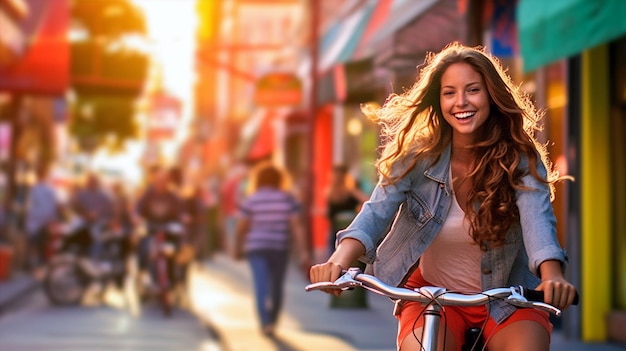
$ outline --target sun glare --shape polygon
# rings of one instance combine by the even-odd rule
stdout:
[[[188,125],[192,117],[193,95],[195,40],[195,34],[197,23],[195,8],[195,0],[133,0],[131,1],[144,11],[148,30],[145,48],[151,57],[154,75],[150,79],[149,86],[159,85],[164,90],[182,101],[182,106],[179,127],[175,132],[175,137],[171,140],[164,140],[161,144],[162,158],[167,162],[174,160],[179,146],[188,134]],[[141,174],[140,166],[144,155],[142,147],[135,144],[143,145],[144,141],[131,143],[124,154],[112,156],[103,151],[94,158],[94,166],[98,169],[105,170],[136,182],[140,182]]]

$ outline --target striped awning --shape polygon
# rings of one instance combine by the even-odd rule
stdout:
[[[350,60],[366,28],[375,7],[375,2],[370,1],[369,3],[347,17],[334,23],[324,35],[321,39],[319,53],[320,51],[319,72],[325,72],[334,65],[340,63],[345,62]]]
[[[390,0],[391,4],[384,8],[386,20],[366,44],[372,46],[379,45],[381,42],[386,40],[400,29],[404,27],[428,10],[440,0],[422,0],[418,1],[408,0]]]
[[[409,0],[370,0],[361,8],[347,17],[337,21],[329,28],[320,41],[320,53],[319,72],[327,72],[333,65],[354,60],[360,60],[371,56],[374,52],[377,45],[386,40],[397,31],[425,12],[440,0],[421,0],[417,2]]]

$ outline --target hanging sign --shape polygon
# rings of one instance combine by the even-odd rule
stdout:
[[[277,72],[275,73],[270,73],[260,78],[256,83],[255,100],[256,104],[260,106],[284,106],[297,105],[302,102],[302,85],[298,77],[291,73]]]

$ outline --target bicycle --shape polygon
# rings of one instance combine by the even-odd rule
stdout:
[[[521,286],[515,286],[492,289],[475,294],[463,294],[450,292],[441,287],[426,286],[413,290],[405,288],[395,287],[386,284],[374,276],[363,273],[360,268],[353,267],[348,270],[334,282],[320,282],[307,285],[304,290],[309,291],[327,289],[337,289],[346,290],[360,287],[389,298],[396,302],[404,300],[417,302],[426,305],[424,313],[424,324],[422,332],[421,347],[422,351],[432,351],[437,350],[438,338],[442,307],[447,305],[454,306],[477,306],[484,305],[496,299],[501,299],[516,307],[525,308],[534,308],[551,313],[558,317],[561,315],[561,310],[551,305],[543,303],[543,292],[529,289]],[[466,345],[471,344],[469,349],[484,350],[485,346],[479,346],[479,337],[476,341],[466,342]],[[578,293],[573,304],[578,305]]]
[[[143,238],[146,242],[147,251],[139,254],[147,256],[148,266],[144,268],[140,277],[145,273],[146,279],[141,279],[138,286],[139,294],[142,299],[153,297],[157,298],[164,316],[168,317],[172,315],[176,295],[184,284],[188,266],[188,261],[181,262],[181,248],[185,240],[185,230],[183,225],[178,222],[166,222],[164,223],[154,223],[150,225],[151,236]]]
[[[92,287],[98,287],[98,294],[101,300],[107,284],[113,282],[118,288],[122,287],[127,273],[126,262],[129,249],[128,238],[120,229],[105,225],[98,226],[94,225],[90,226],[81,222],[70,225],[63,237],[59,238],[55,252],[48,265],[45,274],[43,284],[45,294],[52,304],[65,306],[76,305],[82,302],[86,292]],[[93,255],[91,251],[94,245],[99,245],[98,255]],[[97,236],[93,235],[94,230],[98,232]]]

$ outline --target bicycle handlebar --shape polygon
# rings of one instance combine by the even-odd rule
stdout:
[[[380,295],[396,300],[407,300],[427,304],[435,302],[441,305],[468,306],[475,306],[487,304],[494,299],[501,299],[517,307],[528,307],[543,310],[561,316],[561,310],[543,302],[543,292],[526,288],[522,286],[514,286],[507,288],[497,288],[474,294],[465,294],[450,292],[440,287],[426,286],[413,290],[405,288],[394,287],[386,284],[374,276],[362,273],[360,268],[348,268],[346,272],[334,282],[322,282],[310,284],[305,287],[306,291],[329,289],[337,289],[346,290],[358,287],[364,288]],[[578,293],[575,298],[574,305],[578,304]]]

